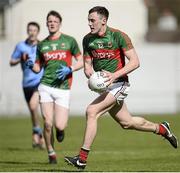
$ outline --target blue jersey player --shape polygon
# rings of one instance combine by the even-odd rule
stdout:
[[[39,33],[40,28],[38,23],[34,22],[29,22],[27,26],[27,30],[28,38],[24,41],[21,42],[17,44],[13,52],[11,57],[10,64],[12,66],[16,65],[20,63],[22,68],[23,76],[22,84],[25,98],[31,115],[32,123],[32,141],[33,147],[37,147],[44,148],[44,139],[42,134],[42,130],[40,127],[38,116],[39,96],[38,91],[37,89],[41,79],[43,73],[43,69],[38,73],[34,73],[27,65],[26,67],[25,60],[30,59],[34,62],[36,58],[36,52],[38,41],[37,37]]]

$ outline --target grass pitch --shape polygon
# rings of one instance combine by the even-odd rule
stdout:
[[[150,133],[145,133],[128,130],[123,130],[112,118],[105,116],[100,119],[98,123],[98,133],[88,158],[88,165],[84,171],[101,172],[115,171],[122,172],[135,172],[139,171],[144,172],[152,172],[156,171],[167,172],[180,172],[180,149],[173,149],[168,142],[161,137]],[[56,142],[55,146],[58,158],[58,165],[48,165],[47,154],[45,150],[32,149],[31,144],[31,125],[30,118],[6,118],[0,118],[0,172],[14,172],[12,171],[20,172],[46,171],[71,172],[77,171],[79,170],[64,163],[64,156],[72,156],[77,155],[81,144],[85,126],[85,117],[70,117],[68,126],[65,133],[65,140],[60,144]],[[180,115],[164,116],[148,116],[144,118],[155,122],[159,122],[166,120],[170,122],[171,128],[178,138],[180,139]]]

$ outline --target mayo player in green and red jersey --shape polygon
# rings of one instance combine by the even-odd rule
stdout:
[[[49,163],[57,163],[56,154],[53,145],[53,133],[52,135],[53,120],[56,130],[56,137],[59,143],[63,141],[64,135],[64,130],[67,125],[69,109],[70,92],[72,81],[72,73],[82,68],[83,66],[83,59],[76,40],[72,37],[64,34],[59,31],[62,20],[62,18],[58,12],[54,11],[50,11],[47,16],[47,25],[49,32],[49,36],[38,44],[37,51],[37,56],[35,65],[32,61],[28,60],[27,59],[26,63],[33,71],[38,72],[40,71],[41,67],[44,67],[44,73],[40,84],[38,88],[40,97],[41,108],[44,120],[44,133],[46,145],[48,153]],[[72,66],[72,58],[74,57],[77,62]]]
[[[103,71],[108,79],[107,80],[109,86],[106,91],[100,94],[87,108],[86,113],[87,121],[83,144],[78,155],[73,157],[65,157],[65,161],[74,166],[78,168],[83,169],[86,167],[87,157],[96,135],[98,118],[105,113],[108,112],[116,122],[120,124],[124,129],[132,129],[147,132],[152,132],[161,135],[167,139],[174,148],[177,148],[178,144],[177,139],[171,132],[169,127],[169,123],[165,122],[159,124],[148,121],[141,117],[131,116],[124,101],[128,94],[128,90],[130,85],[128,79],[127,75],[139,67],[139,61],[138,56],[133,46],[129,37],[124,33],[116,29],[111,28],[107,26],[107,22],[109,14],[108,10],[104,7],[96,6],[89,11],[88,19],[91,32],[85,36],[83,40],[84,58],[84,66],[85,74],[88,78],[92,75],[94,71]],[[125,58],[129,61],[125,64]]]

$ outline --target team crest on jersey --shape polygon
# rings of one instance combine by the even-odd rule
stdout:
[[[61,46],[61,48],[65,48],[65,43],[62,43]]]
[[[108,48],[111,48],[112,46],[112,42],[108,42]]]
[[[57,50],[57,48],[58,44],[51,44],[52,50]]]

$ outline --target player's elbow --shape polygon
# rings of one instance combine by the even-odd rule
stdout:
[[[32,70],[34,73],[38,73],[42,70],[41,69],[40,65],[35,63],[32,69]]]
[[[136,68],[139,68],[140,66],[140,62],[138,61],[137,65],[136,63]]]
[[[133,123],[130,121],[126,121],[124,122],[120,122],[121,127],[126,130],[127,129],[133,129]]]
[[[15,65],[10,61],[9,64],[11,66]]]
[[[35,73],[39,73],[40,71],[40,69],[32,68],[32,71]]]
[[[11,60],[9,63],[10,66],[15,66],[17,63]]]
[[[135,60],[137,61],[134,61],[134,69],[136,69],[140,67],[140,63],[139,60]]]
[[[76,69],[72,71],[76,71],[82,69],[84,65],[83,60],[79,60],[81,61],[78,61],[77,69]]]

